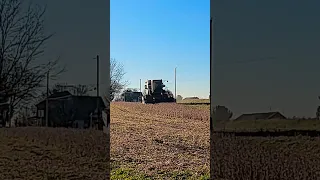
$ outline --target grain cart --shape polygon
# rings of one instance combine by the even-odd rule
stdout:
[[[175,102],[175,98],[174,98],[172,93],[168,90],[164,90],[165,85],[164,85],[162,80],[161,79],[159,80],[147,80],[145,83],[145,92],[142,98],[142,103],[146,103],[145,104],[149,103],[153,103],[170,102]]]

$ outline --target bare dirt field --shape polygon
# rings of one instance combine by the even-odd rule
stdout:
[[[111,108],[112,115],[111,136],[111,156],[113,160],[121,164],[128,161],[127,165],[124,163],[124,169],[136,169],[135,174],[142,174],[144,178],[173,179],[193,178],[194,179],[207,179],[209,175],[209,130],[208,111],[191,108],[180,105],[169,103],[151,105],[147,105],[135,103],[115,103]],[[115,170],[112,175],[117,175]]]
[[[138,103],[112,103],[111,108],[111,179],[209,179],[209,146],[209,111],[208,106],[202,107],[198,105],[165,104],[146,105]],[[106,179],[108,164],[106,135],[101,132],[95,131],[55,128],[36,128],[29,127],[25,128],[0,129],[0,179]],[[213,157],[214,179],[241,179],[246,180],[269,179],[317,179],[320,175],[320,139],[316,137],[305,137],[301,136],[293,137],[238,137],[214,134]],[[259,123],[254,126],[247,122],[243,122],[240,126],[248,126],[258,128]],[[271,129],[276,127],[277,125],[271,125],[267,123]],[[299,125],[292,123],[288,128]],[[229,122],[228,127],[235,126]]]

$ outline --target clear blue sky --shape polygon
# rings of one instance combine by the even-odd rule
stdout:
[[[55,33],[54,37],[47,42],[45,46],[45,53],[41,60],[53,59],[60,56],[61,65],[66,65],[68,71],[62,75],[58,81],[50,81],[51,86],[56,82],[72,84],[96,84],[96,60],[94,59],[96,55],[100,55],[100,91],[102,95],[107,86],[105,73],[109,73],[105,70],[106,64],[109,60],[106,49],[111,48],[109,47],[108,34],[109,24],[107,24],[108,15],[106,9],[109,5],[106,0],[96,0],[93,2],[86,0],[34,0],[30,0],[33,2],[42,5],[47,5],[47,10],[45,16],[45,29],[46,33]]]
[[[216,55],[215,64],[226,64],[214,68],[215,88],[214,95],[215,103],[228,106],[236,114],[265,111],[278,110],[289,116],[314,116],[316,109],[320,102],[317,98],[320,93],[319,77],[320,57],[320,26],[318,22],[320,18],[320,1],[309,1],[285,0],[279,1],[275,0],[265,1],[248,0],[244,1],[231,0],[227,1],[216,1],[215,10],[216,21],[215,38]],[[210,2],[206,0],[111,0],[111,57],[124,64],[126,79],[131,82],[130,87],[139,88],[139,79],[155,79],[161,78],[171,81],[168,85],[173,91],[174,69],[177,66],[177,92],[185,97],[190,96],[209,97],[209,30]],[[109,46],[107,35],[108,29],[106,8],[108,5],[106,0],[97,0],[93,2],[85,0],[32,0],[42,4],[47,4],[46,23],[46,31],[57,33],[46,45],[46,50],[43,59],[51,59],[61,55],[61,62],[67,65],[68,71],[61,77],[60,81],[74,84],[96,84],[96,63],[93,58],[99,53],[101,60],[101,93],[106,88],[105,84],[106,64],[109,60],[106,53]],[[233,62],[255,60],[268,57],[274,57],[273,61],[264,61],[252,63],[235,63]]]
[[[210,13],[210,0],[111,0],[110,47],[111,57],[123,64],[126,72],[125,79],[130,82],[129,88],[139,88],[139,80],[142,79],[142,87],[145,80],[150,79],[160,79],[169,80],[166,84],[170,90],[174,91],[174,68],[177,67],[177,93],[184,97],[191,96],[196,96],[204,98],[208,98],[210,87],[209,27]]]

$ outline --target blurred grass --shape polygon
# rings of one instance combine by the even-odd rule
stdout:
[[[153,179],[144,174],[137,172],[130,168],[115,168],[117,169],[112,169],[111,174],[111,180],[149,180]]]
[[[142,172],[134,169],[134,165],[132,163],[131,167],[113,167],[111,173],[111,180],[143,180],[164,179],[174,179],[181,180],[179,179],[199,180],[208,180],[210,179],[210,175],[209,173],[202,175],[194,175],[192,172],[188,171],[173,171],[175,172],[169,171],[159,171],[155,173],[149,175],[145,174]]]

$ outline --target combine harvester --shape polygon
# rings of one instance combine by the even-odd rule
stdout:
[[[145,83],[145,92],[143,96],[142,97],[142,103],[147,104],[151,103],[153,104],[157,103],[170,102],[176,102],[176,100],[173,95],[171,91],[163,89],[165,86],[163,83],[162,79],[158,80],[147,80]]]

